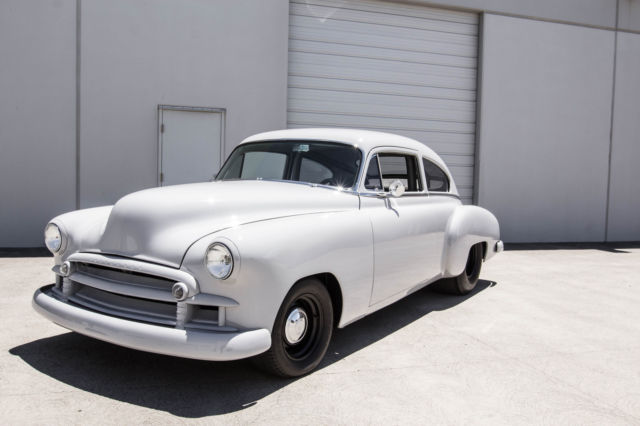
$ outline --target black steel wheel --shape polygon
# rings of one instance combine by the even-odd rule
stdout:
[[[456,279],[458,293],[462,295],[467,294],[474,289],[478,281],[482,265],[482,244],[476,244],[470,249],[466,265],[464,270]]]
[[[432,285],[435,290],[450,294],[465,295],[469,293],[474,289],[478,282],[483,260],[483,253],[482,244],[478,243],[470,248],[466,264],[464,269],[461,274],[456,277],[440,280]]]
[[[272,332],[272,343],[271,348],[257,359],[266,370],[283,377],[297,377],[308,373],[317,367],[326,353],[333,331],[333,309],[330,296],[324,285],[317,279],[311,278],[302,280],[293,287],[285,298],[277,315]]]

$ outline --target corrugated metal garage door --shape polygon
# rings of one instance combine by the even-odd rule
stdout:
[[[346,127],[379,130],[408,136],[427,144],[441,155],[451,169],[464,202],[472,201],[474,160],[478,18],[476,14],[395,3],[361,0],[292,0],[290,6],[288,101],[288,127]]]

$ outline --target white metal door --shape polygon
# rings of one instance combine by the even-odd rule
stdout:
[[[429,197],[405,195],[399,198],[380,199],[373,197],[361,197],[361,208],[368,213],[371,222],[374,239],[374,281],[370,302],[371,306],[396,294],[414,287],[441,274],[441,263],[443,240],[443,232],[448,216],[445,211],[430,202]],[[428,207],[437,207],[436,211],[430,211]],[[448,210],[449,214],[453,208],[452,204]]]
[[[472,202],[475,141],[478,14],[432,8],[416,5],[367,0],[290,0],[290,13],[288,95],[288,127],[345,127],[378,130],[412,137],[428,145],[441,155],[451,170],[464,203]]]
[[[208,181],[218,171],[221,165],[224,130],[224,110],[193,108],[167,108],[161,107],[159,111],[160,125],[160,139],[159,182],[161,186]]]

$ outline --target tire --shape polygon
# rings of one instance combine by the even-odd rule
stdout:
[[[434,289],[446,293],[460,295],[465,295],[473,291],[477,284],[482,266],[483,256],[482,244],[476,244],[470,248],[468,258],[464,269],[461,274],[456,277],[445,279],[434,284]]]
[[[271,348],[256,359],[260,366],[269,372],[282,377],[296,377],[304,375],[315,369],[324,357],[328,347],[333,331],[333,309],[330,296],[326,288],[318,279],[310,278],[301,281],[292,288],[283,301],[276,318],[272,332],[272,341]]]

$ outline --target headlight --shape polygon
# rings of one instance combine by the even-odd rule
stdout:
[[[50,222],[46,227],[44,233],[44,237],[46,246],[52,253],[56,253],[61,249],[63,241],[61,232],[58,226]]]
[[[234,263],[232,254],[228,248],[224,245],[219,243],[215,243],[209,247],[206,254],[205,263],[208,270],[215,278],[222,279],[228,278],[233,270]]]

